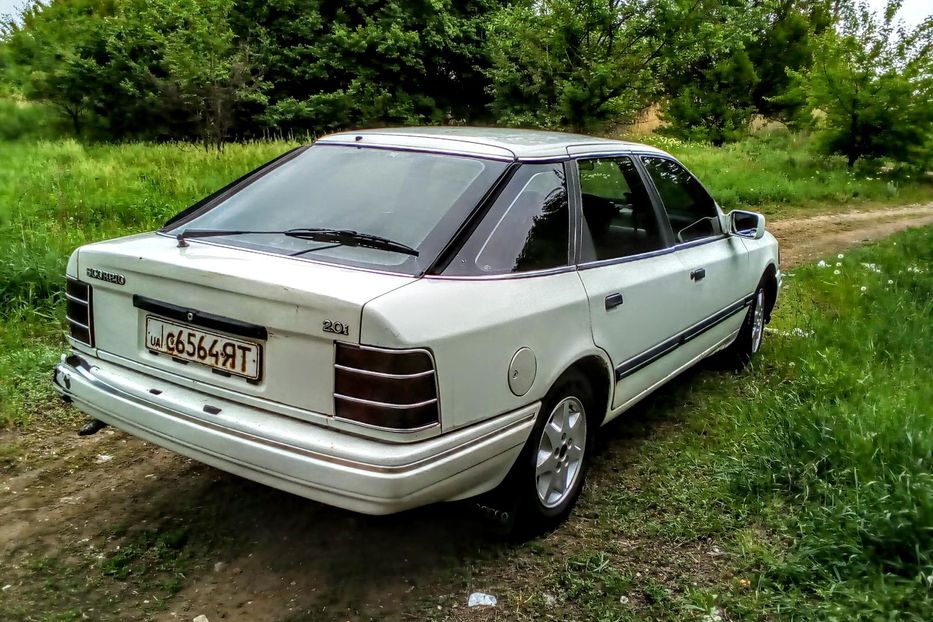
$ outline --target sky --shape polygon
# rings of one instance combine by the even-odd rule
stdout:
[[[921,23],[926,16],[933,14],[933,3],[929,0],[904,0],[902,8],[899,13],[899,17],[912,26]],[[25,4],[26,0],[0,0],[0,15],[10,14],[16,12],[15,10]],[[881,10],[885,5],[887,0],[868,0],[869,4],[877,10]]]
[[[915,26],[919,24],[929,15],[933,14],[933,4],[928,0],[905,0],[897,17],[903,20],[910,26]],[[887,3],[887,0],[868,0],[869,3],[876,12],[882,12]],[[1,4],[9,0],[0,0]]]

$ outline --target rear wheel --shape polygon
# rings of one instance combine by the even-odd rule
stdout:
[[[571,369],[558,381],[543,401],[536,423],[518,459],[502,485],[480,502],[482,508],[497,519],[500,530],[519,538],[530,537],[554,527],[567,517],[578,499],[583,486],[592,449],[595,429],[594,402],[589,382],[581,373]]]

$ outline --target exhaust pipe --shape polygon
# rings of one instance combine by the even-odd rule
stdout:
[[[78,436],[89,436],[95,434],[108,425],[107,423],[96,419],[90,419],[85,425],[78,430]]]

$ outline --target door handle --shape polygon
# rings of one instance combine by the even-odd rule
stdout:
[[[623,304],[624,300],[622,294],[617,292],[606,296],[605,301],[605,309],[608,311]]]
[[[696,282],[698,282],[706,277],[706,272],[705,268],[700,268],[694,270],[690,272],[690,278]]]

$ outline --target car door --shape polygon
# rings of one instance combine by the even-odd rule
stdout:
[[[714,200],[697,179],[683,166],[668,156],[643,154],[640,159],[658,195],[672,230],[676,258],[682,266],[674,287],[681,297],[678,304],[689,324],[681,346],[683,358],[693,359],[730,338],[741,325],[745,309],[754,286],[748,283],[748,256],[740,238],[725,234],[721,212]]]
[[[594,342],[607,353],[615,370],[615,380],[610,419],[662,381],[676,368],[678,362],[671,358],[670,338],[685,327],[682,292],[677,291],[683,278],[683,266],[672,249],[668,226],[651,197],[632,155],[619,155],[576,159],[578,193],[573,193],[576,199],[578,272],[587,294]]]

